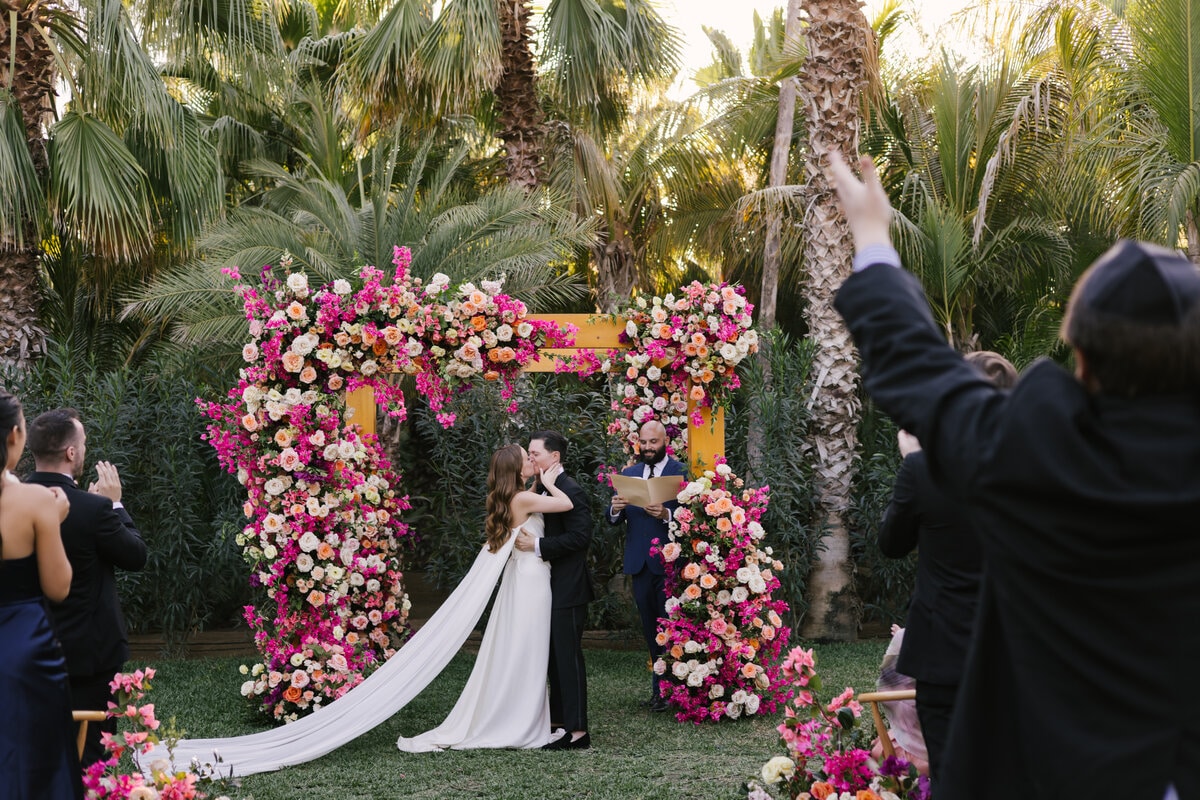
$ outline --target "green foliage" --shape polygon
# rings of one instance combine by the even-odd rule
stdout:
[[[783,597],[791,609],[790,625],[795,625],[808,607],[806,593],[807,579],[821,533],[814,526],[816,502],[812,478],[812,461],[801,449],[811,416],[808,400],[812,390],[811,373],[814,344],[810,339],[795,340],[777,331],[760,339],[760,358],[744,360],[740,373],[743,383],[727,421],[727,459],[736,473],[745,476],[755,485],[767,485],[771,489],[767,511],[761,523],[767,532],[765,543],[786,566],[780,575]],[[758,456],[753,459],[750,452],[752,434],[758,446]],[[770,365],[770,382],[764,371],[764,362]]]
[[[884,557],[878,548],[877,535],[883,514],[891,497],[895,477],[900,461],[897,444],[897,426],[870,402],[865,404],[859,435],[861,449],[857,476],[852,492],[852,503],[849,515],[852,554],[856,567],[856,590],[863,605],[865,619],[873,619],[885,623],[902,622],[906,613],[915,578],[916,554],[898,560]]]
[[[233,539],[241,527],[240,510],[241,490],[235,480],[220,469],[209,445],[201,440],[204,420],[196,410],[193,398],[209,390],[176,366],[160,361],[143,370],[98,368],[96,363],[75,358],[62,346],[52,341],[48,355],[25,372],[8,371],[0,375],[6,388],[22,400],[27,420],[52,407],[77,408],[87,431],[87,469],[79,484],[84,488],[95,479],[94,462],[109,460],[119,469],[123,486],[122,500],[147,543],[150,557],[143,572],[117,572],[123,610],[133,632],[162,631],[170,642],[192,630],[229,622],[249,598],[248,575]],[[32,458],[26,453],[18,471],[23,474],[33,470]]]

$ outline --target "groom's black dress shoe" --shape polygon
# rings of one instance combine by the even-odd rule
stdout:
[[[665,712],[669,710],[669,703],[664,697],[658,697],[651,702],[648,709],[652,712]]]
[[[590,749],[590,738],[589,734],[585,733],[579,738],[573,741],[570,733],[566,733],[561,737],[552,741],[540,748],[544,750],[563,750],[586,749]]]

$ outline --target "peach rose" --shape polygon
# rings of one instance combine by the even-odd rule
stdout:
[[[304,357],[290,350],[283,353],[281,359],[284,369],[289,372],[298,373],[303,369],[305,362]]]
[[[252,414],[247,414],[243,416],[241,421],[244,428],[252,432],[257,430],[259,426],[257,418]]]
[[[693,580],[700,575],[700,566],[694,563],[688,563],[682,571],[682,577],[686,580]]]
[[[328,378],[327,385],[330,391],[339,391],[344,384],[344,379],[339,375],[333,375]]]
[[[305,316],[305,310],[303,305],[297,301],[293,301],[287,308],[286,311],[287,315],[293,319],[297,320]]]
[[[312,383],[317,377],[317,371],[310,365],[304,367],[301,371],[300,376],[300,380],[305,383]]]
[[[301,689],[295,686],[290,686],[284,691],[283,696],[284,700],[292,703],[296,703],[301,699],[302,693]]]
[[[670,651],[670,655],[676,660],[681,659],[684,653],[682,646],[676,644],[671,647]]]
[[[665,561],[673,561],[677,559],[681,552],[681,548],[679,544],[675,542],[671,542],[662,547],[662,554]]]
[[[689,600],[696,600],[701,596],[702,592],[699,586],[693,583],[688,585],[688,586],[684,591],[684,597]]]
[[[308,602],[315,607],[319,607],[325,604],[326,597],[325,593],[317,590],[313,590],[308,594],[307,599]]]
[[[323,542],[318,546],[317,553],[318,558],[325,560],[330,560],[334,554],[334,550],[332,546],[325,542]]]
[[[708,590],[714,588],[717,584],[717,579],[710,574],[705,574],[700,579],[700,584],[702,588]]]

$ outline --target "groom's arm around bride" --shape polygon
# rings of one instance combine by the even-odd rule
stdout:
[[[582,636],[587,620],[587,605],[593,598],[593,590],[587,564],[587,552],[592,537],[592,524],[588,496],[581,486],[568,475],[562,474],[555,483],[572,501],[573,507],[570,511],[544,514],[545,534],[539,541],[522,534],[516,542],[516,548],[534,551],[551,564],[551,592],[552,602],[549,670],[551,722],[569,732],[562,742],[564,746],[582,748],[591,744],[588,736],[586,675],[582,649]],[[528,449],[530,459],[540,472],[562,462],[567,448],[567,440],[555,431],[541,431],[532,435]]]

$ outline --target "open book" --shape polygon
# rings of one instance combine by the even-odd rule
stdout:
[[[629,505],[644,507],[675,500],[685,478],[679,475],[663,476],[647,479],[617,474],[613,474],[611,482],[616,493],[624,497]]]

